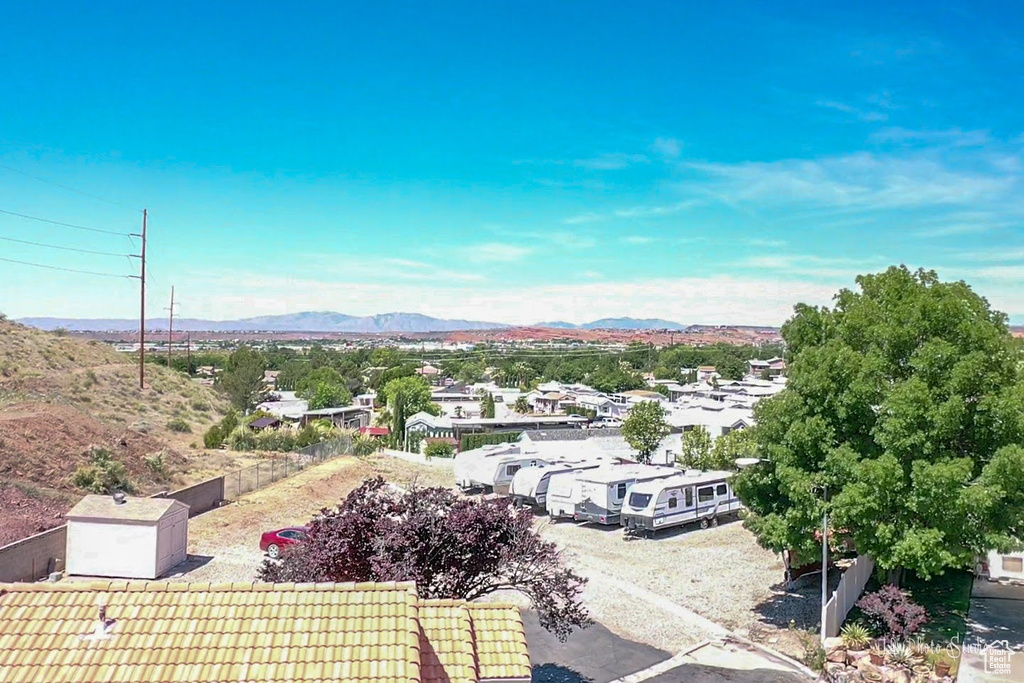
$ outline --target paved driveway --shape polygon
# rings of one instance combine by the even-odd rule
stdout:
[[[574,632],[565,643],[561,643],[551,634],[542,628],[535,612],[523,610],[523,618],[532,662],[534,666],[533,683],[607,683],[652,666],[670,658],[671,654],[653,647],[619,637],[597,622],[585,630]]]
[[[964,653],[961,661],[959,683],[1024,683],[1024,586],[990,581],[980,578],[975,580],[968,618],[968,631],[965,641]],[[1010,673],[999,674],[986,670],[986,655],[971,645],[984,644],[1005,640],[1015,654],[1009,657]],[[1001,644],[997,649],[1003,651]]]

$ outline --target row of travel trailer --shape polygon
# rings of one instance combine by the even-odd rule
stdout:
[[[704,527],[716,524],[720,518],[736,513],[742,507],[731,486],[731,472],[683,470],[673,467],[641,464],[625,458],[608,455],[542,457],[529,445],[513,443],[485,447],[457,454],[454,465],[457,484],[465,491],[482,491],[512,496],[517,503],[546,511],[552,520],[570,520],[607,525],[623,525],[627,530],[647,535],[658,530],[695,522]]]

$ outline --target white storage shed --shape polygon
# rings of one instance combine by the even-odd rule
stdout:
[[[71,575],[144,579],[156,579],[187,558],[188,505],[170,498],[137,498],[116,494],[112,496],[91,495],[84,497],[67,515],[66,572]]]

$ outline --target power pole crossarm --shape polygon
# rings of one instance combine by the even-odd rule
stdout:
[[[145,384],[145,300],[146,278],[146,256],[147,234],[147,210],[144,208],[141,237],[140,278],[140,314],[139,353],[139,388],[144,390]]]

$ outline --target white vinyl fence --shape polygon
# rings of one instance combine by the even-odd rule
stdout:
[[[838,635],[841,627],[847,615],[859,598],[874,569],[875,564],[873,558],[865,555],[859,555],[844,573],[836,590],[826,604],[825,613],[825,631],[826,637],[834,637]]]

